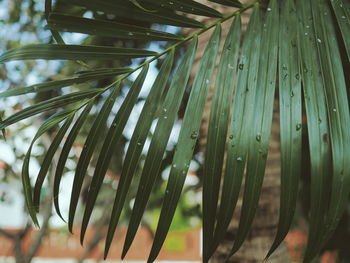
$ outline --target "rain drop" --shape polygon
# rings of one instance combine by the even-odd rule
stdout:
[[[317,42],[319,43],[323,42],[318,38],[317,37]]]
[[[176,168],[176,164],[172,164],[174,165],[171,167]]]
[[[291,95],[291,97],[294,97],[294,92],[292,90]]]
[[[302,127],[302,125],[300,123],[296,125],[296,130],[299,131]]]
[[[128,33],[129,36],[133,36],[133,33],[131,32]]]
[[[165,116],[164,115],[164,119],[167,119],[169,117]]]
[[[333,112],[336,112],[338,110],[335,108],[333,108]]]
[[[137,145],[140,146],[143,144],[140,142],[138,142]]]
[[[237,157],[237,159],[236,159],[238,162],[242,162],[243,161],[242,157]]]
[[[191,139],[197,139],[198,135],[198,133],[197,132],[193,132],[191,135]]]
[[[256,139],[259,143],[261,140],[261,135],[259,134],[256,135]]]
[[[206,79],[206,84],[209,84],[210,80],[209,82],[209,79]]]
[[[267,10],[269,13],[272,9],[271,8],[267,8]]]
[[[244,66],[244,64],[239,64],[239,69],[242,70],[243,70]]]
[[[229,138],[230,139],[232,140],[233,139],[233,135],[230,135]]]

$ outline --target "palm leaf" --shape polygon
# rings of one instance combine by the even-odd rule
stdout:
[[[141,72],[130,89],[129,93],[120,108],[113,121],[102,146],[103,151],[100,154],[97,162],[88,193],[85,210],[82,223],[81,234],[81,243],[83,243],[85,233],[96,199],[111,160],[113,153],[115,149],[114,148],[121,136],[132,109],[136,101],[145,79],[148,71],[148,65],[146,65]]]
[[[40,44],[36,45],[28,45],[10,50],[6,52],[0,56],[0,64],[8,61],[19,60],[44,59],[49,60],[106,60],[114,58],[132,58],[152,56],[158,54],[151,51],[137,49],[127,48],[121,48],[97,46],[66,45],[58,44]]]
[[[235,72],[237,68],[237,63],[241,30],[241,23],[239,15],[232,25],[224,45],[215,83],[215,92],[211,109],[209,124],[208,137],[206,152],[205,165],[203,184],[203,243],[204,259],[208,258],[210,240],[212,240],[213,236],[215,219],[209,215],[216,214],[223,160],[225,149],[227,131],[235,81]]]
[[[196,76],[194,82],[180,133],[171,168],[162,208],[153,244],[148,261],[153,262],[158,254],[167,234],[173,217],[175,212],[176,206],[181,194],[189,167],[198,135],[207,94],[211,83],[211,79],[213,74],[220,41],[221,27],[217,26],[209,41],[203,56]]]
[[[130,186],[140,158],[142,150],[148,135],[152,122],[155,118],[155,114],[163,93],[170,74],[172,63],[173,65],[174,52],[172,50],[165,60],[155,81],[152,87],[139,118],[138,122],[135,128],[126,154],[114,203],[106,241],[104,256],[106,259],[113,237],[114,233],[118,223],[126,198],[126,196]]]
[[[286,0],[281,11],[281,17],[286,18],[281,21],[279,40],[279,72],[278,85],[279,91],[280,113],[281,166],[281,183],[280,214],[278,228],[275,239],[268,253],[267,259],[280,244],[286,236],[291,225],[296,207],[299,177],[301,169],[302,120],[301,93],[301,73],[298,59],[297,36],[297,27],[290,25],[297,24],[295,5],[294,1]]]
[[[216,249],[220,242],[224,237],[230,222],[237,202],[245,167],[249,141],[249,133],[247,132],[250,128],[250,124],[254,113],[249,109],[254,102],[256,85],[256,77],[258,68],[259,52],[261,39],[260,28],[260,13],[257,5],[254,10],[248,26],[245,41],[244,39],[242,54],[238,65],[238,76],[234,98],[234,102],[232,116],[228,146],[226,166],[218,216],[217,217],[217,222],[214,234],[213,241],[206,241],[211,243],[211,248],[210,255]]]
[[[176,35],[149,29],[147,28],[123,24],[114,22],[70,16],[56,13],[51,13],[49,17],[48,22],[47,28],[67,32],[75,32],[93,35],[110,37],[117,38],[129,39],[158,40],[173,41],[182,39],[182,37]]]
[[[179,67],[172,82],[163,104],[161,113],[158,119],[157,125],[151,142],[142,172],[134,205],[130,219],[127,233],[123,249],[122,257],[125,256],[132,243],[139,225],[148,200],[153,186],[159,174],[161,162],[170,134],[171,130],[176,118],[177,114],[186,85],[183,83],[187,83],[194,58],[195,53],[197,46],[197,37],[192,42]]]
[[[0,63],[16,60],[42,59],[53,60],[75,60],[82,66],[87,68],[63,79],[8,90],[0,93],[0,98],[52,91],[61,92],[61,88],[70,87],[69,92],[27,107],[0,121],[1,130],[20,121],[45,112],[51,116],[38,130],[24,159],[22,178],[27,208],[35,224],[40,202],[40,192],[54,155],[59,149],[65,134],[70,130],[59,157],[54,180],[54,206],[62,219],[58,198],[61,180],[69,153],[82,128],[94,106],[100,101],[102,105],[89,129],[75,172],[69,210],[68,227],[71,232],[84,180],[99,143],[103,142],[87,195],[81,235],[82,242],[113,154],[138,97],[150,63],[167,55],[148,96],[134,131],[125,158],[110,220],[105,250],[106,257],[123,210],[128,192],[135,183],[133,179],[152,123],[157,118],[157,123],[143,167],[122,253],[123,258],[132,244],[155,183],[159,175],[164,153],[191,73],[197,46],[197,37],[214,28],[195,75],[171,166],[160,217],[148,263],[155,260],[167,235],[181,194],[197,140],[207,94],[212,82],[219,45],[221,23],[236,17],[226,38],[215,79],[213,101],[211,105],[204,167],[203,190],[203,260],[208,261],[224,238],[237,203],[244,175],[246,173],[242,210],[237,234],[228,257],[238,250],[247,236],[257,209],[265,172],[271,127],[276,83],[278,83],[281,140],[281,202],[278,231],[267,257],[280,245],[290,228],[297,200],[298,178],[301,172],[302,105],[305,105],[311,168],[311,181],[310,230],[305,262],[310,262],[332,236],[345,208],[350,188],[350,121],[345,70],[350,58],[350,23],[349,2],[344,0],[270,0],[265,11],[257,0],[245,5],[235,0],[210,0],[218,4],[240,8],[227,14],[194,0],[142,0],[119,1],[105,0],[61,0],[68,8],[73,7],[80,12],[67,14],[52,6],[51,0],[45,0],[45,20],[57,44],[28,45],[10,50],[0,56]],[[29,178],[29,160],[34,143],[42,134],[63,122],[46,154],[33,191]],[[59,32],[76,32],[109,40],[110,46],[66,45]],[[120,93],[123,81],[140,68],[141,73],[133,84],[104,137],[103,133],[115,102]],[[131,40],[166,41],[167,47],[159,53],[144,49],[128,48]],[[139,63],[135,68],[102,67],[90,66],[90,61],[129,61],[134,58],[144,58],[132,62]],[[183,28],[199,28],[193,33],[183,36],[152,29],[152,24],[177,26]],[[113,83],[101,88],[75,91],[73,85],[89,82],[93,85],[104,79]],[[249,9],[254,9],[241,45],[241,24],[239,15]],[[187,51],[175,72],[171,74],[175,51],[188,42]],[[205,25],[188,16],[188,13],[212,18],[213,22]],[[90,10],[97,15],[89,19],[82,15]],[[165,89],[167,81],[172,78],[169,90]],[[118,42],[119,47],[111,46]],[[73,118],[81,111],[79,117]]]

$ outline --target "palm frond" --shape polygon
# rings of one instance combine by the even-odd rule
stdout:
[[[243,205],[237,234],[228,257],[235,253],[246,239],[257,209],[266,167],[275,97],[279,99],[281,159],[281,195],[278,231],[267,257],[278,247],[288,232],[295,212],[302,155],[302,129],[307,129],[311,168],[311,195],[309,240],[304,262],[310,262],[332,236],[344,211],[350,190],[350,120],[345,67],[350,61],[350,3],[344,0],[269,0],[266,11],[258,0],[245,5],[235,0],[210,0],[218,4],[239,8],[225,13],[193,0],[145,0],[141,1],[81,0],[61,0],[60,3],[83,10],[76,14],[62,12],[46,0],[45,5],[46,28],[50,30],[57,44],[33,44],[9,50],[0,56],[0,63],[16,60],[75,60],[82,66],[87,68],[63,79],[7,90],[0,94],[0,98],[68,89],[72,91],[27,107],[0,121],[1,130],[22,120],[44,113],[51,115],[38,130],[24,159],[22,177],[27,209],[36,225],[41,189],[52,160],[64,140],[54,179],[54,204],[58,215],[63,219],[58,199],[61,182],[69,152],[94,108],[99,110],[91,124],[74,175],[68,218],[68,228],[72,232],[83,185],[94,154],[98,156],[91,182],[89,186],[80,237],[82,242],[117,143],[120,139],[143,87],[150,63],[166,57],[147,97],[126,153],[115,198],[106,239],[105,258],[108,253],[131,186],[136,185],[137,192],[121,257],[126,255],[134,239],[160,171],[164,153],[189,81],[197,48],[198,37],[209,30],[213,31],[202,56],[192,85],[172,163],[159,220],[148,262],[155,261],[168,233],[181,194],[197,140],[205,104],[211,85],[214,92],[210,113],[207,143],[204,164],[203,193],[203,261],[208,261],[224,238],[233,215],[244,178]],[[29,161],[34,143],[46,132],[62,123],[45,156],[33,190],[29,178]],[[107,37],[111,45],[66,45],[59,32],[82,33],[89,36]],[[126,44],[115,46],[114,40],[123,41],[140,40],[144,42],[165,41],[167,46],[162,52],[133,48]],[[133,68],[116,67],[98,68],[88,65],[93,61],[130,60],[137,57],[139,64]],[[134,176],[153,121],[157,122],[141,173],[140,181],[135,183]],[[112,109],[130,75],[141,70],[111,122]],[[149,28],[153,24],[176,26],[182,28],[194,28],[195,32],[188,35],[175,34]],[[253,9],[248,27],[242,38],[240,15],[248,9]],[[101,80],[111,82],[103,88],[75,89],[75,84],[92,83]],[[234,18],[220,54],[221,27],[224,22]],[[174,51],[188,43],[186,52],[178,63]],[[193,18],[193,14],[211,18],[212,23],[204,25]],[[87,18],[81,15],[86,11],[102,13],[107,16]],[[306,112],[306,126],[302,124],[303,104]],[[217,56],[221,60],[216,71]],[[108,15],[115,15],[117,19],[110,19]],[[172,83],[166,88],[168,80]]]

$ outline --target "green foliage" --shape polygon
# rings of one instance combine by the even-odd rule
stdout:
[[[111,159],[144,83],[150,62],[162,60],[163,55],[167,55],[148,96],[133,133],[123,166],[110,221],[105,251],[106,257],[131,187],[137,186],[137,191],[122,255],[124,257],[131,245],[162,167],[162,160],[187,86],[196,52],[198,36],[210,29],[214,30],[204,52],[191,89],[173,159],[154,240],[148,263],[155,260],[167,235],[179,201],[197,140],[205,103],[210,86],[213,82],[214,94],[209,123],[207,150],[205,155],[203,189],[203,249],[204,261],[208,261],[224,237],[236,206],[242,182],[245,175],[243,203],[238,232],[229,256],[240,248],[248,233],[256,212],[265,171],[276,89],[279,96],[281,143],[281,210],[277,235],[267,257],[279,246],[290,228],[296,204],[301,161],[302,105],[305,105],[310,154],[311,174],[310,236],[304,262],[311,262],[331,237],[344,211],[350,190],[350,119],[347,95],[350,85],[346,81],[345,69],[349,64],[350,3],[344,0],[270,0],[265,10],[259,0],[243,6],[236,0],[211,0],[217,3],[238,8],[226,15],[195,1],[182,0],[162,1],[61,0],[53,9],[50,1],[46,1],[46,13],[47,25],[58,44],[34,44],[12,49],[0,56],[0,63],[15,60],[47,59],[76,61],[80,71],[76,75],[27,87],[8,90],[0,94],[0,98],[32,93],[59,92],[65,87],[71,87],[71,91],[36,103],[0,121],[1,130],[21,120],[43,113],[50,116],[39,129],[24,160],[23,171],[23,184],[28,209],[35,224],[40,197],[41,187],[50,163],[64,136],[68,132],[60,157],[54,182],[56,212],[61,216],[57,195],[65,163],[71,148],[94,105],[98,105],[99,111],[92,119],[75,172],[68,221],[70,231],[72,231],[78,203],[89,166],[97,156],[96,167],[86,195],[86,203],[81,234],[82,241]],[[45,132],[65,120],[46,154],[34,188],[29,184],[29,161],[33,143]],[[148,28],[149,24],[156,24],[198,28],[192,35],[182,36]],[[156,41],[167,41],[167,48],[159,53],[127,45],[129,40]],[[141,70],[110,125],[108,119],[113,113],[113,108],[131,74]],[[153,121],[157,122],[138,182],[133,179]],[[80,45],[65,45],[59,31],[83,33],[90,36]],[[221,35],[221,23],[235,18],[226,38],[217,71],[215,67]],[[242,45],[240,14],[253,8],[252,14]],[[187,50],[171,76],[175,51],[187,43]],[[103,80],[104,87],[77,90],[73,85]],[[137,58],[138,65],[132,69],[114,65],[115,61]],[[214,23],[204,25],[185,14],[214,17]],[[102,61],[111,61],[110,67],[99,67],[93,64]],[[82,17],[87,9],[97,15],[92,18]],[[171,79],[170,87],[166,90],[167,80]],[[117,19],[111,19],[106,15],[116,15]],[[227,149],[227,159],[224,165],[224,156]],[[96,147],[103,141],[103,148]],[[221,188],[221,173],[224,182]]]

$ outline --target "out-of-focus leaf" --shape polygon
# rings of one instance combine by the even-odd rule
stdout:
[[[58,44],[33,44],[31,45],[27,45],[17,48],[12,49],[4,53],[0,57],[0,63],[16,60],[31,60],[35,59],[58,60],[107,60],[125,58],[132,58],[153,56],[158,54],[155,52],[146,50],[131,48],[124,48],[101,46],[66,45]]]
[[[184,38],[173,34],[154,30],[148,28],[131,25],[123,24],[115,22],[84,18],[71,16],[55,13],[50,15],[48,24],[46,27],[50,29],[54,29],[59,31],[72,32],[77,32],[86,34],[110,37],[126,39],[137,39],[154,41],[158,40],[169,41],[180,40]]]

